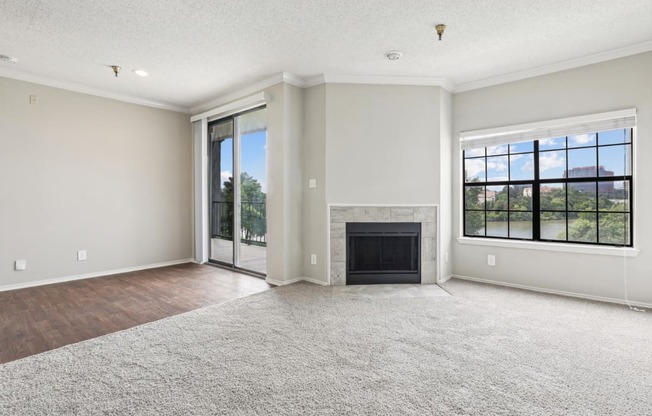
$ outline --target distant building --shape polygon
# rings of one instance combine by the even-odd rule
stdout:
[[[546,194],[552,192],[554,188],[545,185],[540,187],[540,193],[542,194]],[[532,197],[532,187],[527,187],[523,189],[523,196],[526,197]]]
[[[603,177],[614,177],[614,171],[607,171],[601,164],[596,171],[596,166],[592,166],[576,167],[564,172],[564,177],[567,178]],[[595,192],[595,187],[594,183],[574,183],[571,188],[584,192]],[[610,181],[608,182],[600,182],[598,186],[599,192],[614,192],[614,183]]]
[[[478,203],[482,204],[486,202],[484,201],[491,202],[495,202],[496,196],[496,192],[487,189],[485,193],[480,193],[478,196]]]

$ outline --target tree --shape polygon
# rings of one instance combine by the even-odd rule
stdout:
[[[242,238],[247,244],[251,244],[253,237],[263,237],[266,233],[266,195],[262,190],[260,183],[248,173],[242,171],[240,181],[241,219]],[[226,204],[229,208],[228,215],[222,217],[222,227],[223,235],[232,236],[233,222],[233,208],[234,194],[233,177],[224,182],[223,195],[223,200],[231,204]]]
[[[595,192],[582,192],[572,187],[568,189],[569,209],[581,211],[594,211],[578,213],[578,218],[569,225],[569,240],[584,242],[598,242],[602,243],[624,245],[629,243],[629,223],[627,219],[628,215],[621,213],[627,211],[624,199],[611,199],[610,196],[624,198],[622,194],[607,195],[601,191],[596,201]],[[595,209],[599,210],[597,220]]]
[[[465,211],[465,234],[470,235],[476,234],[480,229],[484,228],[484,213],[480,211],[468,211],[470,209],[484,209],[484,204],[480,202],[481,198],[480,197],[485,188],[484,186],[467,186],[465,189],[465,207],[467,211]],[[471,181],[474,182],[478,182],[480,181],[476,178]]]
[[[241,172],[241,224],[243,231],[243,236],[247,243],[251,242],[252,237],[263,237],[266,233],[266,194],[262,192],[261,184],[254,178],[246,172]]]

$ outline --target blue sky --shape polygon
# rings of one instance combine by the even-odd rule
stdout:
[[[267,192],[266,183],[266,131],[243,135],[241,139],[241,156],[242,160],[241,167],[241,172],[246,172],[258,180],[261,185],[263,192]],[[232,146],[232,138],[222,142],[221,153],[222,153],[221,162],[221,181],[222,183],[232,176],[233,169]]]

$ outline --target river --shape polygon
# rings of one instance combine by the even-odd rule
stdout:
[[[541,236],[542,239],[547,239],[554,240],[559,238],[559,234],[566,231],[566,220],[555,220],[553,221],[546,221],[542,223]],[[511,238],[517,238],[532,239],[532,221],[512,221],[510,224]],[[507,222],[499,221],[495,222],[487,222],[487,236],[498,237],[508,237],[507,232]],[[480,229],[478,233],[480,235],[484,234],[484,229]],[[574,219],[569,222],[569,227],[573,225]]]

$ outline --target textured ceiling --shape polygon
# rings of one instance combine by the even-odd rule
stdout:
[[[247,85],[283,71],[305,77],[321,74],[429,77],[444,77],[457,85],[652,41],[652,0],[321,0],[166,0],[144,1],[112,0],[0,0],[0,53],[18,58],[19,64],[0,62],[0,75],[21,74],[23,78],[46,79],[111,93],[189,108],[218,95]],[[448,27],[442,42],[437,42],[433,26],[444,22]],[[383,55],[394,48],[403,52],[402,60],[390,62]],[[123,71],[117,80],[107,65],[122,65]],[[141,67],[151,74],[146,78],[139,78],[130,71]]]

